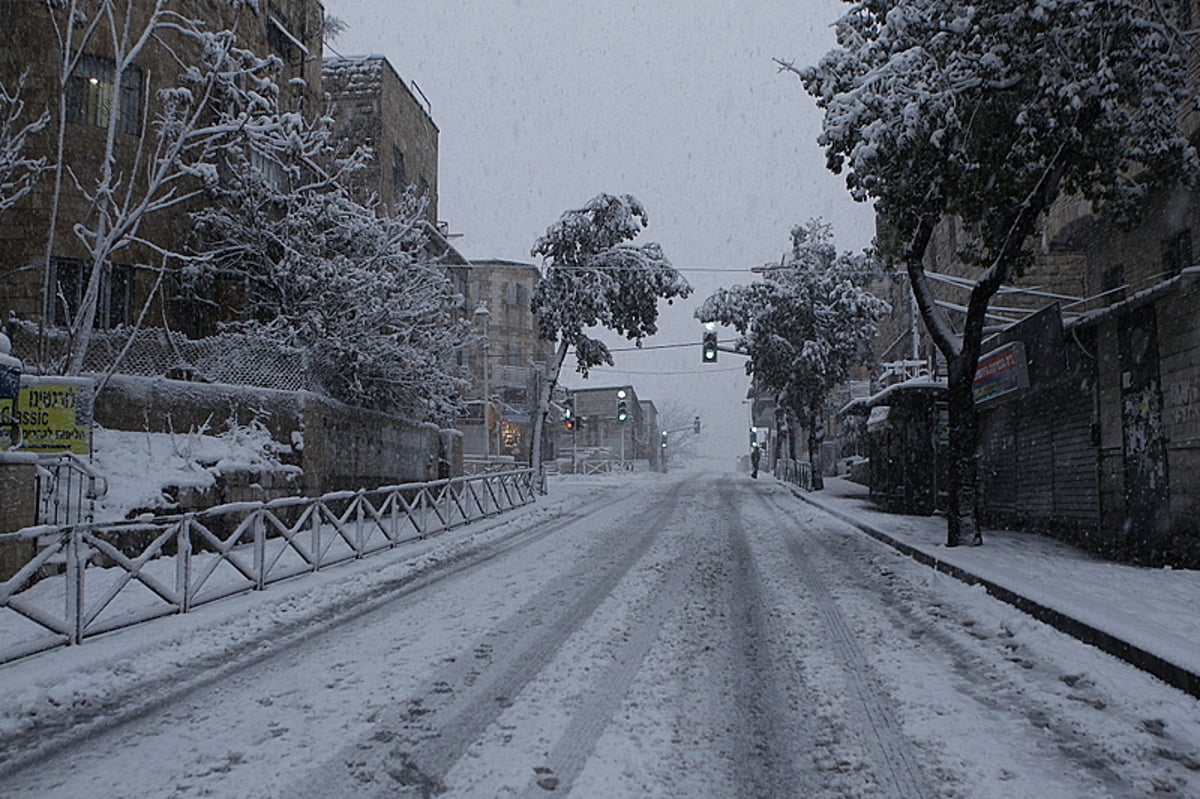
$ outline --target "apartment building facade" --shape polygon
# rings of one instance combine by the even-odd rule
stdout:
[[[474,340],[463,353],[463,367],[472,387],[468,396],[468,413],[459,423],[465,437],[465,452],[470,456],[506,456],[523,463],[529,460],[533,418],[536,411],[537,397],[545,379],[545,366],[554,354],[553,342],[539,338],[537,323],[530,300],[541,273],[534,264],[500,259],[472,260],[466,274],[464,312],[474,324]]]
[[[102,24],[83,42],[75,29],[74,68],[62,78],[62,51],[56,29],[65,30],[65,9],[49,9],[47,4],[6,0],[0,3],[0,28],[13,33],[0,50],[0,79],[12,91],[24,77],[22,96],[28,114],[50,113],[50,124],[27,142],[26,154],[56,163],[59,134],[64,142],[62,164],[68,171],[57,189],[52,173],[46,173],[32,191],[0,220],[0,304],[19,319],[61,327],[68,323],[79,306],[89,268],[88,252],[73,231],[78,223],[95,224],[93,194],[105,165],[106,139],[115,110],[113,161],[120,196],[136,200],[153,153],[155,121],[161,109],[161,91],[177,86],[182,65],[198,60],[196,44],[166,27],[158,31],[124,75],[115,75],[116,41]],[[255,4],[221,4],[196,0],[183,0],[172,9],[184,17],[202,21],[206,30],[236,30],[238,45],[261,56],[275,56],[283,66],[278,81],[282,107],[312,115],[320,112],[323,6],[314,0],[270,0]],[[147,298],[159,287],[165,300],[149,306],[145,317],[188,325],[172,295],[170,279],[158,284],[158,269],[164,264],[160,248],[176,246],[188,236],[187,203],[169,205],[146,215],[127,245],[120,247],[103,269],[96,328],[107,329],[135,323]],[[145,29],[151,3],[131,4],[130,30]],[[124,4],[119,4],[116,23],[123,25]],[[178,192],[195,189],[183,182]],[[218,306],[228,297],[213,297]]]

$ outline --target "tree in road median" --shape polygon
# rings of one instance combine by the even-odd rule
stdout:
[[[538,320],[540,338],[557,342],[556,352],[547,370],[534,420],[530,465],[540,474],[542,441],[552,393],[570,348],[575,350],[578,371],[585,376],[591,367],[614,364],[606,344],[584,332],[595,327],[604,327],[637,342],[657,331],[658,300],[687,297],[693,289],[672,266],[657,243],[631,244],[649,220],[642,203],[630,195],[598,194],[583,207],[565,212],[534,244],[531,255],[542,257],[545,267],[531,297],[531,307]]]
[[[873,200],[893,256],[905,264],[922,318],[948,364],[951,464],[947,544],[982,543],[976,512],[978,420],[972,390],[988,304],[1002,284],[1032,261],[1038,223],[1061,193],[1079,196],[1120,223],[1132,223],[1151,188],[1197,175],[1198,159],[1181,126],[1186,81],[1185,43],[1162,14],[1159,5],[1133,0],[1058,0],[1049,3],[996,0],[868,0],[857,3],[837,24],[838,46],[813,67],[780,66],[797,74],[826,116],[821,137],[831,171],[846,171],[847,188],[857,201]],[[953,327],[936,303],[925,274],[925,255],[937,225],[957,219],[972,241],[957,257],[977,274],[961,327]]]
[[[814,489],[824,487],[819,466],[820,414],[826,398],[835,387],[849,379],[851,370],[867,358],[869,345],[876,335],[876,323],[889,309],[888,304],[865,289],[874,272],[874,264],[864,256],[836,252],[831,227],[815,220],[792,229],[792,252],[782,263],[764,266],[765,280],[721,289],[708,298],[694,314],[699,320],[733,326],[741,336],[736,346],[750,355],[746,368],[760,386],[772,392],[798,417],[806,428]]]

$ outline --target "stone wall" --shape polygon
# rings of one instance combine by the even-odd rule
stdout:
[[[242,425],[259,420],[285,452],[283,462],[303,470],[300,479],[253,475],[244,479],[227,477],[229,495],[221,501],[266,498],[246,495],[242,489],[258,484],[265,493],[268,483],[280,494],[316,496],[331,491],[437,479],[440,458],[447,460],[451,476],[461,474],[461,437],[452,431],[440,431],[433,424],[416,424],[381,413],[354,408],[308,392],[289,392],[258,388],[185,382],[165,379],[115,376],[97,398],[95,413],[96,423],[113,429],[181,432],[206,426],[217,431],[226,428],[230,419]]]
[[[36,519],[36,456],[28,453],[0,452],[0,532],[10,532],[32,525]],[[0,542],[0,581],[9,579],[36,554],[36,541],[20,541],[16,542]]]

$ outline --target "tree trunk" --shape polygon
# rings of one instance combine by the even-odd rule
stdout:
[[[978,502],[978,463],[977,444],[979,432],[978,414],[973,393],[974,366],[979,358],[976,354],[969,358],[960,356],[949,362],[948,397],[949,425],[949,449],[947,531],[946,546],[951,547],[966,543],[973,545],[982,545],[982,535],[977,516]]]
[[[823,490],[823,475],[821,469],[820,447],[822,436],[819,431],[819,411],[810,408],[808,412],[808,443],[810,470],[811,475],[810,479],[812,491]]]
[[[533,427],[530,454],[530,465],[533,471],[534,480],[540,485],[543,467],[542,460],[542,443],[544,436],[544,430],[550,407],[550,400],[569,347],[567,341],[562,341],[559,345],[552,363],[547,371],[540,394],[536,410],[531,416]]]

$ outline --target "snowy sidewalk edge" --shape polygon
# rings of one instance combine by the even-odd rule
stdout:
[[[788,486],[797,498],[842,521],[921,563],[967,584],[981,586],[992,596],[1082,642],[1093,646],[1131,665],[1196,698],[1200,698],[1200,675],[1078,619],[1035,601],[993,581],[942,560],[919,548],[898,539],[858,518],[829,506],[810,494]]]

